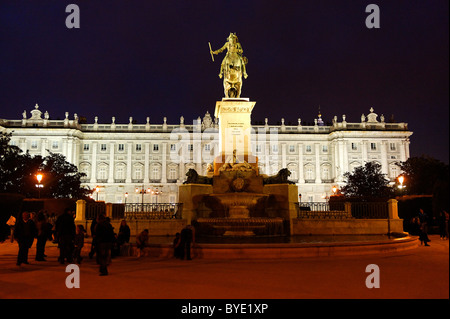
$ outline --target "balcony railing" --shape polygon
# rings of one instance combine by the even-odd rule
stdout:
[[[181,219],[182,208],[183,204],[181,203],[160,203],[156,204],[152,203],[146,203],[142,204],[136,203],[125,204],[124,219],[138,219],[142,220],[159,219]]]

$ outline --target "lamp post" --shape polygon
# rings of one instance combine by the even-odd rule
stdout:
[[[404,184],[403,186],[404,180],[404,176],[400,175],[399,177],[398,175],[398,179],[397,177],[399,183],[398,187],[400,191],[400,193],[403,193],[403,189],[405,186]]]
[[[163,194],[161,193],[163,192],[158,189],[154,190],[153,190],[150,192],[154,195],[156,195],[156,204],[158,204],[158,195]]]
[[[99,186],[96,186],[95,190],[96,192],[96,201],[98,201],[98,196],[100,188]]]
[[[141,189],[140,189],[136,187],[135,191],[137,192],[135,193],[141,194],[141,208],[143,212],[144,197],[144,194],[149,193],[151,191],[150,188],[146,189],[144,189],[144,185],[143,184]]]
[[[336,194],[338,190],[337,186],[333,186],[332,189],[333,195],[337,195]]]
[[[125,203],[126,205],[128,195],[127,191],[124,195],[125,199]]]
[[[43,188],[43,184],[42,186],[41,182],[43,178],[43,175],[40,173],[39,172],[36,176],[36,177],[38,184],[36,184],[36,186],[38,189],[38,197],[40,200],[40,189]]]

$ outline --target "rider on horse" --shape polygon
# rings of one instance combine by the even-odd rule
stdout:
[[[242,69],[242,73],[245,79],[248,77],[245,66],[247,62],[246,58],[242,56],[243,50],[241,45],[238,41],[238,39],[235,33],[230,33],[229,38],[228,36],[227,41],[223,47],[215,51],[212,51],[212,53],[217,55],[227,49],[227,53],[224,58],[222,62],[219,77],[222,78],[223,74],[226,69],[226,62],[230,60],[230,55],[237,54],[241,62]]]

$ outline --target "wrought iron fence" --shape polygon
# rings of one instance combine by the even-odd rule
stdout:
[[[344,219],[352,217],[345,211],[345,203],[341,202],[337,203],[321,202],[306,202],[304,203],[297,203],[297,217],[300,219]]]
[[[352,217],[359,219],[387,219],[389,215],[388,212],[388,206],[387,202],[352,202],[351,207]]]
[[[297,215],[299,219],[319,219],[323,218],[338,219],[352,218],[361,219],[387,219],[389,215],[388,212],[388,206],[387,202],[348,202],[351,210],[351,215],[346,211],[344,202],[305,202],[303,203],[297,203]]]
[[[181,203],[160,203],[156,204],[152,203],[142,204],[134,203],[125,204],[124,219],[139,219],[143,220],[154,219],[181,219],[182,208],[183,204]]]
[[[104,202],[87,202],[86,205],[86,209],[85,216],[86,220],[92,220],[96,218],[99,214],[106,214],[106,206]]]

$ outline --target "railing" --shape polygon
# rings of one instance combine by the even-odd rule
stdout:
[[[297,203],[296,207],[297,209],[297,217],[300,219],[318,219],[323,218],[340,219],[345,218],[368,219],[389,219],[388,206],[388,202],[347,202],[348,208],[345,207],[346,203],[342,202],[305,202],[303,203]]]
[[[86,220],[92,220],[96,218],[99,214],[105,214],[106,212],[106,206],[104,202],[87,202],[85,208],[86,206],[86,210],[85,215]]]
[[[341,219],[352,218],[345,210],[345,203],[341,202],[337,203],[321,202],[306,202],[304,203],[296,203],[297,213],[297,217],[300,219]]]
[[[183,203],[162,203],[156,204],[150,203],[144,204],[134,203],[125,204],[124,219],[142,219],[146,220],[153,219],[181,219],[182,207]]]
[[[352,202],[351,205],[352,217],[359,219],[385,219],[389,217],[388,210],[388,206],[387,202]]]

